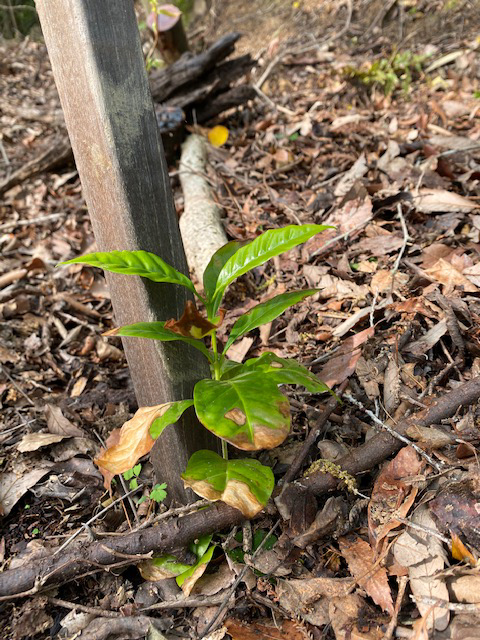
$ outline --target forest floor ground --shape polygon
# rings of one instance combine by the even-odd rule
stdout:
[[[230,603],[209,640],[287,639],[386,640],[397,638],[479,639],[480,591],[480,475],[478,456],[480,407],[473,401],[427,425],[421,419],[437,398],[453,397],[480,376],[480,16],[477,1],[352,2],[228,2],[222,0],[191,26],[197,47],[235,29],[245,33],[238,50],[258,58],[251,82],[259,83],[257,100],[212,122],[229,128],[227,144],[209,151],[208,176],[223,214],[229,239],[250,240],[263,230],[301,223],[333,224],[335,228],[248,274],[229,292],[224,332],[241,313],[285,290],[312,287],[320,292],[234,346],[233,359],[257,356],[267,349],[282,357],[297,358],[334,389],[346,382],[348,398],[331,413],[303,467],[320,460],[334,462],[359,447],[386,426],[394,430],[413,414],[399,452],[357,475],[355,490],[342,484],[328,496],[303,495],[282,520],[273,503],[249,525],[217,533],[215,556],[191,593],[197,603],[187,608],[174,582],[148,583],[134,567],[90,575],[46,592],[9,600],[1,604],[2,638],[15,640],[53,638],[184,638],[201,636],[225,599]],[[101,335],[115,326],[108,290],[101,272],[82,266],[55,268],[57,263],[93,249],[94,239],[76,168],[72,165],[26,180],[5,193],[0,204],[0,440],[2,444],[0,490],[2,517],[0,556],[4,569],[28,565],[35,556],[50,554],[111,501],[93,460],[111,430],[126,422],[137,407],[120,339]],[[23,164],[58,132],[58,99],[44,44],[28,40],[0,43],[0,179]],[[307,434],[325,410],[326,398],[289,389],[294,424],[286,444],[259,457],[281,478],[300,452]],[[141,504],[120,500],[90,526],[97,539],[111,532],[126,533],[166,508],[148,499]],[[139,474],[147,497],[155,481],[148,460]],[[172,166],[176,208],[182,214],[183,196]],[[249,568],[233,594],[230,588],[246,563]],[[257,554],[259,543],[278,521],[276,531]],[[148,608],[160,600],[168,603],[163,611]],[[118,483],[113,498],[125,492]]]

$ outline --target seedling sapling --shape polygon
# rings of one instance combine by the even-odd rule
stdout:
[[[106,271],[141,276],[156,282],[166,282],[186,287],[202,302],[206,310],[206,317],[200,314],[193,301],[188,301],[181,319],[132,324],[109,331],[107,335],[130,336],[166,341],[180,340],[199,350],[209,361],[212,378],[200,380],[195,386],[193,398],[142,408],[121,428],[119,442],[103,451],[96,461],[106,478],[133,469],[131,480],[136,478],[134,465],[150,451],[155,441],[168,425],[174,424],[192,405],[201,424],[221,439],[223,457],[209,450],[199,450],[192,455],[182,476],[184,483],[199,495],[212,501],[221,500],[239,509],[247,517],[253,517],[264,508],[274,488],[274,478],[272,470],[255,459],[228,459],[227,444],[246,451],[275,448],[284,441],[290,430],[289,400],[280,390],[278,385],[301,385],[314,394],[331,391],[315,375],[292,359],[281,358],[269,351],[242,364],[227,359],[228,351],[234,342],[249,332],[277,318],[288,308],[315,293],[315,288],[284,293],[256,306],[236,320],[223,347],[217,341],[217,331],[225,315],[220,306],[226,290],[234,280],[270,259],[303,243],[329,226],[308,224],[290,226],[265,232],[246,245],[232,240],[214,254],[203,275],[203,296],[198,292],[190,279],[166,263],[157,255],[144,251],[119,251],[90,253],[63,264],[80,263],[102,268]],[[199,563],[210,550],[208,545],[196,555]],[[211,340],[211,349],[202,340],[208,336]]]

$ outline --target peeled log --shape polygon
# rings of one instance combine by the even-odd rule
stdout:
[[[202,282],[204,271],[214,253],[228,241],[221,222],[221,210],[212,197],[212,193],[205,176],[205,169],[207,152],[205,139],[197,134],[191,134],[183,144],[179,170],[179,174],[184,196],[184,211],[180,218],[180,228],[186,256],[189,267],[194,273],[199,282]]]

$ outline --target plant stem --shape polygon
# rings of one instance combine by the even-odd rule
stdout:
[[[211,337],[212,341],[212,347],[214,355],[214,360],[213,364],[214,368],[214,380],[220,380],[220,376],[221,356],[219,358],[217,340],[215,331],[214,330]],[[228,460],[228,451],[227,444],[222,438],[222,455],[225,460]]]
[[[228,447],[227,442],[222,439],[221,441],[222,445],[222,455],[225,460],[228,460]]]
[[[218,351],[216,333],[214,330],[211,337],[212,343],[212,347],[214,355],[214,363],[213,361],[214,369],[214,380],[220,380],[220,363],[218,355]]]

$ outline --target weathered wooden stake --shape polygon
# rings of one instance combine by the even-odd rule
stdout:
[[[155,118],[132,0],[37,0],[37,7],[65,117],[66,122],[99,250],[142,249],[154,252],[186,274],[187,269],[162,146]],[[124,343],[138,402],[142,406],[191,397],[193,383],[209,372],[199,353],[184,344],[173,342],[163,343],[127,337]],[[120,325],[140,321],[163,320],[181,315],[187,298],[184,288],[148,282],[135,276],[107,275],[116,321]],[[196,422],[190,410],[183,423],[167,429],[154,447],[152,456],[158,480],[167,482],[169,497],[183,502],[187,499],[180,476],[191,453],[200,448],[214,448],[206,431]]]

